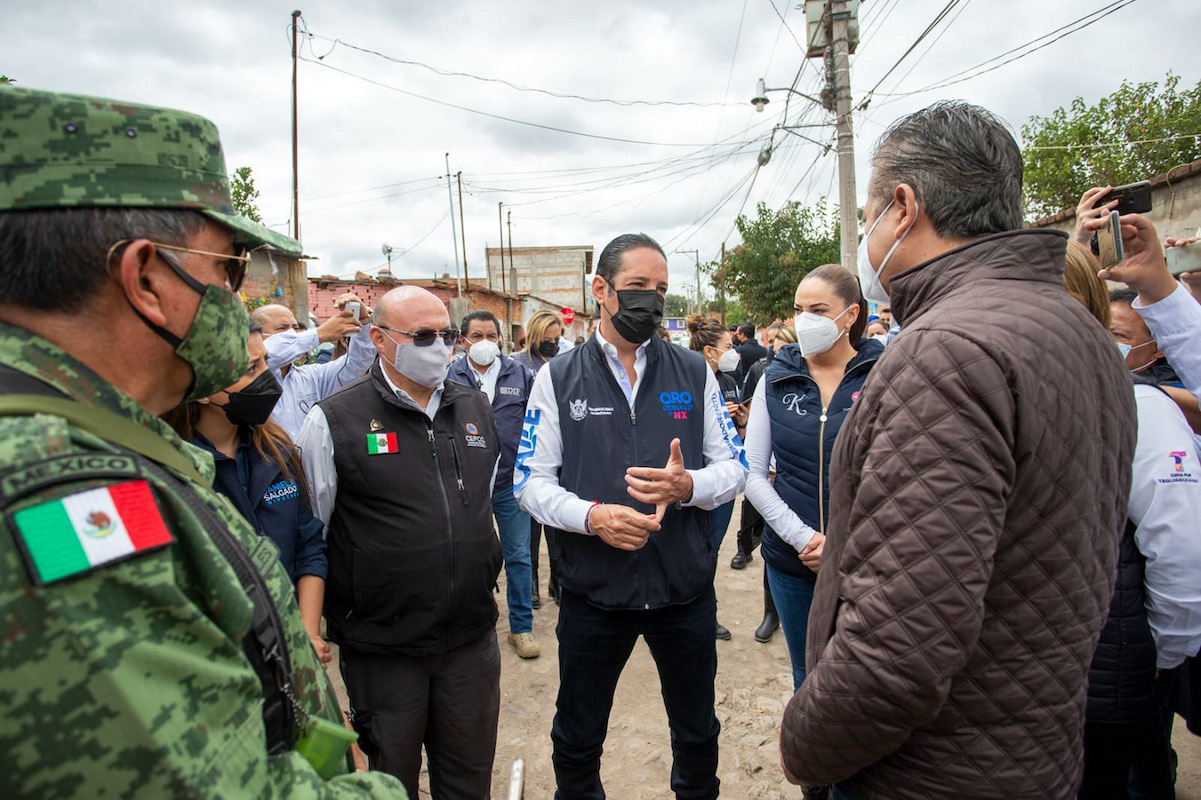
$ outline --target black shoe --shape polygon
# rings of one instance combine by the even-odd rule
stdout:
[[[558,585],[552,582],[553,583],[548,584],[548,595],[557,605],[561,605],[561,591],[558,586]]]
[[[541,605],[541,599],[540,594],[535,588],[535,590],[532,596],[531,605],[532,609],[540,609]]]
[[[776,612],[774,608],[765,611],[764,617],[760,625],[755,632],[755,638],[757,642],[764,643],[770,642],[775,632],[779,626],[779,620]]]
[[[719,622],[716,625],[716,639],[721,640],[730,640],[732,637],[732,633]]]
[[[749,553],[744,553],[740,551],[731,559],[730,566],[733,569],[740,570],[745,568],[753,559],[753,555]]]

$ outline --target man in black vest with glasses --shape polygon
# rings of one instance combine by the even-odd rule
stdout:
[[[716,561],[709,511],[734,498],[745,482],[745,455],[711,370],[698,354],[665,343],[654,334],[661,321],[668,282],[666,258],[658,243],[644,234],[626,234],[610,242],[601,253],[591,288],[602,320],[591,340],[553,360],[539,374],[532,389],[514,477],[518,502],[540,522],[563,530],[559,575],[563,597],[558,622],[560,686],[552,732],[558,798],[604,798],[598,770],[616,683],[639,635],[644,637],[660,673],[673,750],[672,789],[681,798],[717,798],[718,724],[714,711],[716,609],[713,582]]]

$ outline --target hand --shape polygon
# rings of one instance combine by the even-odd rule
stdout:
[[[354,319],[349,311],[344,310],[328,319],[317,328],[319,342],[335,342],[359,332],[361,328],[360,323]]]
[[[328,664],[332,659],[332,651],[330,645],[318,634],[310,633],[309,638],[318,656],[323,664]]]
[[[1194,272],[1190,273],[1183,273],[1179,275],[1180,282],[1187,288],[1198,303],[1201,303],[1201,272]]]
[[[1166,297],[1175,290],[1177,283],[1167,269],[1163,251],[1154,227],[1145,217],[1137,214],[1129,214],[1120,218],[1120,223],[1125,259],[1117,264],[1098,273],[1102,279],[1122,282],[1139,292],[1141,304],[1150,305]],[[1085,224],[1092,229],[1103,226],[1094,221]]]
[[[819,570],[821,558],[824,547],[825,536],[819,532],[815,532],[809,541],[799,554],[798,556],[804,565],[815,572]]]
[[[630,496],[639,501],[657,506],[657,516],[660,520],[668,505],[675,502],[682,502],[691,498],[693,489],[692,479],[685,468],[679,438],[672,440],[670,447],[670,456],[664,468],[634,467],[627,469],[626,480]]]
[[[630,551],[639,550],[644,546],[651,533],[660,529],[659,519],[654,515],[643,514],[629,507],[611,504],[603,504],[593,507],[589,517],[589,526],[592,532],[614,548]]]
[[[347,302],[357,302],[360,304],[359,317],[360,322],[365,321],[369,316],[369,311],[367,305],[353,292],[345,292],[333,301],[334,306],[339,309],[344,309]]]
[[[747,417],[748,409],[744,406],[737,403],[727,402],[726,407],[727,411],[735,423],[739,427],[745,427]]]
[[[1084,245],[1088,245],[1094,229],[1088,229],[1084,227],[1086,222],[1093,220],[1106,218],[1109,211],[1116,207],[1120,201],[1114,200],[1095,205],[1095,203],[1111,190],[1111,186],[1091,188],[1084,193],[1076,209],[1077,226],[1075,233],[1075,240]]]
[[[369,767],[368,762],[366,757],[357,743],[351,743],[351,750],[354,766],[356,772],[369,772]]]

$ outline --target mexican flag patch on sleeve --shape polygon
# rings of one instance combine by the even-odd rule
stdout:
[[[17,511],[12,515],[17,539],[35,584],[44,585],[86,573],[97,567],[148,553],[172,543],[174,538],[166,526],[146,480],[137,480],[76,493]]]
[[[367,453],[370,455],[394,453],[398,452],[397,438],[395,433],[370,433],[366,435],[367,437]]]

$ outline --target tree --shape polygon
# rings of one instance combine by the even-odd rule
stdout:
[[[1134,85],[1124,80],[1118,90],[1089,107],[1079,96],[1066,108],[1060,107],[1047,117],[1033,116],[1022,128],[1026,214],[1031,220],[1075,207],[1084,191],[1093,186],[1118,185],[1143,180],[1201,158],[1201,81],[1191,89],[1178,91],[1180,77],[1168,72],[1162,87],[1154,81]]]
[[[740,214],[735,223],[743,242],[727,254],[726,261],[713,271],[714,283],[731,296],[739,298],[745,311],[738,320],[730,315],[731,306],[727,306],[727,319],[731,321],[752,321],[757,327],[768,324],[776,319],[791,317],[796,286],[807,272],[825,263],[840,263],[840,234],[836,208],[828,206],[824,198],[809,208],[792,201],[776,211],[760,202],[755,220]]]
[[[232,202],[237,213],[255,222],[262,222],[261,216],[256,202],[260,195],[254,184],[251,167],[241,167],[236,169],[230,180],[230,186]]]
[[[684,317],[691,313],[692,305],[687,297],[680,295],[670,293],[666,295],[664,317]]]

